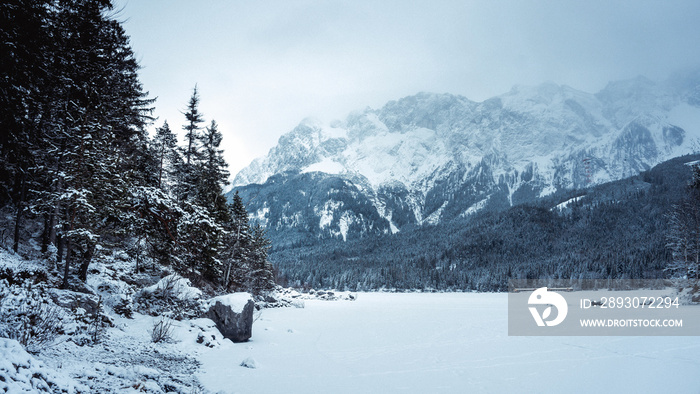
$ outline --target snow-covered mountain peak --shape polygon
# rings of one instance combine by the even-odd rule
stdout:
[[[314,232],[317,224],[324,234],[347,234],[401,230],[402,225],[435,223],[446,218],[468,215],[482,209],[495,209],[538,198],[560,190],[584,187],[633,175],[667,159],[692,151],[700,135],[700,109],[692,100],[694,88],[679,88],[678,82],[654,82],[643,77],[608,84],[600,93],[593,94],[550,82],[534,86],[517,86],[506,93],[481,102],[450,94],[421,93],[389,102],[379,109],[368,108],[351,113],[345,120],[326,124],[309,117],[280,139],[265,158],[258,159],[237,175],[235,185],[262,184],[272,175],[284,173],[268,190],[278,190],[281,179],[292,183],[314,208],[310,210],[290,203],[282,213],[269,214],[283,219],[274,226],[300,226],[308,212],[323,212],[323,226],[315,223],[308,231]],[[337,227],[341,216],[345,227]],[[262,208],[274,211],[273,205]],[[692,74],[684,80],[694,81]]]
[[[592,94],[580,91],[565,85],[559,85],[553,82],[546,82],[535,86],[519,85],[515,85],[508,93],[498,96],[502,101],[505,108],[526,112],[532,112],[537,110],[548,109],[553,110],[562,108],[567,102],[572,100],[585,105],[596,105],[595,100]]]
[[[395,101],[390,101],[380,110],[376,112],[380,120],[389,130],[397,132],[404,132],[419,128],[425,128],[440,131],[446,126],[454,119],[469,117],[476,104],[464,97],[445,93],[441,94],[421,92],[413,96],[409,96]]]

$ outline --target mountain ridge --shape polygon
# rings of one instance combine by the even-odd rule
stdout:
[[[247,196],[252,217],[258,218],[273,231],[294,228],[312,238],[336,237],[344,239],[400,231],[403,226],[433,224],[487,209],[496,210],[549,195],[558,190],[581,188],[635,175],[665,160],[694,151],[693,143],[700,137],[700,93],[700,78],[689,72],[689,77],[678,77],[662,82],[654,82],[643,77],[610,83],[598,93],[592,94],[550,82],[535,86],[516,86],[504,94],[479,102],[451,94],[420,93],[386,103],[382,108],[354,111],[343,121],[335,121],[328,124],[308,118],[282,137],[264,158],[258,158],[236,176],[234,189]],[[299,195],[325,189],[326,196],[316,195],[312,207],[309,201],[292,201],[297,197],[280,187],[279,181],[287,182],[295,177],[301,177],[292,183]],[[263,193],[266,199],[254,199],[251,188]],[[266,187],[268,180],[280,174],[287,174]],[[329,184],[344,185],[339,188],[327,188]]]

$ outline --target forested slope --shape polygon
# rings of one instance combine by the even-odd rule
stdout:
[[[271,261],[277,265],[288,284],[297,286],[343,288],[362,290],[385,288],[500,291],[506,289],[508,278],[533,278],[550,277],[573,278],[656,278],[665,276],[664,267],[670,262],[670,254],[666,247],[667,214],[685,193],[692,172],[688,163],[700,158],[696,155],[672,159],[636,176],[589,189],[556,194],[532,204],[519,205],[500,212],[484,212],[439,225],[419,227],[396,234],[351,241],[326,241],[316,246],[297,246],[272,250]]]

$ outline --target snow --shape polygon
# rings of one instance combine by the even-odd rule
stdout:
[[[389,219],[390,230],[391,234],[395,234],[399,232],[400,232],[399,228],[397,227],[391,219]]]
[[[557,205],[550,210],[554,211],[552,210],[558,210],[560,211],[567,208],[572,202],[576,202],[583,198],[585,196],[578,196],[565,201]]]
[[[302,170],[302,173],[315,172],[321,172],[329,174],[339,174],[346,171],[343,165],[335,161],[331,158],[324,158],[323,160],[317,163],[308,166]]]
[[[176,274],[171,274],[161,279],[154,285],[144,288],[143,292],[147,293],[162,292],[168,292],[172,295],[182,300],[189,300],[199,298],[202,294],[201,290],[195,287],[191,286],[190,281]]]
[[[223,341],[220,347],[198,350],[198,358],[202,364],[197,376],[207,390],[235,393],[281,392],[290,393],[324,392],[337,393],[377,392],[392,393],[535,392],[696,392],[700,382],[700,337],[508,337],[507,332],[507,294],[468,293],[360,293],[356,301],[331,301],[307,300],[305,309],[285,308],[264,310],[254,325],[252,341],[239,344]],[[240,364],[252,364],[256,369],[246,368]]]
[[[668,115],[668,122],[682,128],[696,138],[700,133],[700,108],[689,105],[685,103],[682,103],[671,110]]]
[[[334,121],[327,125],[323,124],[319,126],[322,128],[322,134],[327,138],[347,138],[347,131],[342,127],[340,121]]]
[[[267,224],[270,211],[270,207],[265,203],[262,209],[257,210],[254,214],[249,214],[249,220],[260,223],[260,224],[264,226]]]
[[[294,301],[295,308],[272,308],[256,312],[252,339],[248,342],[235,344],[223,337],[210,319],[199,318],[173,322],[172,340],[152,344],[150,333],[159,318],[134,312],[132,320],[112,314],[113,326],[105,327],[97,344],[80,344],[72,340],[55,343],[34,356],[29,354],[15,341],[0,338],[0,392],[39,391],[44,385],[54,392],[148,392],[299,393],[318,392],[341,393],[378,392],[389,393],[538,392],[696,392],[700,384],[700,337],[508,337],[507,294],[487,293],[373,293],[347,294],[337,292],[315,291],[304,294],[288,290],[281,294]],[[212,298],[240,310],[251,297],[246,292]],[[173,289],[172,283],[182,284],[182,293],[187,294],[189,286],[177,276],[158,283],[164,288]],[[16,256],[0,251],[0,262],[20,263]],[[94,276],[115,276],[105,265]],[[157,283],[149,291],[160,291]]]
[[[353,221],[353,219],[350,215],[349,212],[345,211],[342,215],[339,221],[339,227],[341,235],[342,235],[343,241],[346,241],[349,228]]]
[[[12,393],[21,392],[35,392],[40,391],[74,393],[78,391],[88,391],[85,387],[78,384],[70,378],[52,369],[26,352],[17,341],[0,337],[0,391]]]
[[[45,271],[46,267],[38,262],[37,260],[29,259],[24,259],[19,255],[9,251],[2,250],[0,253],[0,267],[7,268],[15,272],[21,271],[24,272],[38,272]]]
[[[418,181],[427,177],[450,160],[451,155],[443,140],[439,138],[435,131],[423,128],[418,128],[405,132],[399,133],[380,130],[374,135],[369,136],[360,141],[353,141],[341,155],[346,164],[346,168],[351,169],[364,176],[374,188],[392,182],[399,182],[411,187]]]
[[[229,306],[233,312],[238,313],[242,312],[245,306],[253,298],[250,294],[246,292],[238,292],[216,297],[209,300],[208,303],[209,305],[213,305],[218,302],[226,306]]]
[[[442,214],[443,210],[444,210],[448,203],[448,201],[445,201],[438,209],[433,212],[421,222],[421,224],[425,224],[434,225],[438,223]]]
[[[319,223],[319,228],[324,229],[322,228],[328,227],[332,223],[333,217],[333,212],[342,205],[340,202],[331,201],[327,201],[324,205],[323,211],[319,212],[315,212],[320,216]]]
[[[473,214],[478,212],[484,208],[488,202],[490,198],[491,197],[487,197],[486,199],[481,200],[478,202],[472,205],[459,216],[465,217]]]
[[[162,387],[170,386],[177,392],[195,392],[199,385],[194,374],[198,366],[195,349],[206,345],[196,343],[197,333],[202,332],[223,339],[211,319],[198,319],[187,321],[174,321],[172,340],[165,343],[151,343],[151,331],[154,325],[160,318],[134,313],[133,320],[114,316],[115,327],[106,329],[99,343],[87,346],[68,341],[43,350],[39,356],[42,361],[53,369],[59,370],[88,387],[80,392],[138,392],[163,393]]]

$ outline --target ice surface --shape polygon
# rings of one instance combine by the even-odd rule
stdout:
[[[508,337],[507,332],[507,294],[450,293],[428,294],[360,293],[356,302],[340,301],[335,302],[307,300],[305,309],[287,308],[264,310],[255,324],[252,342],[237,344],[226,341],[218,348],[202,350],[199,356],[202,365],[198,376],[208,390],[247,393],[302,393],[317,392],[340,393],[381,393],[556,392],[579,393],[602,392],[696,392],[700,386],[700,337]],[[257,369],[241,367],[245,360],[255,360]]]

